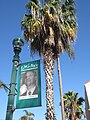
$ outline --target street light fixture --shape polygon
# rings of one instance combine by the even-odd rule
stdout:
[[[20,59],[19,58],[19,53],[21,52],[21,48],[24,44],[23,40],[19,37],[14,39],[12,44],[13,44],[14,53],[15,55],[13,57],[13,64],[11,78],[10,88],[8,98],[7,108],[6,115],[6,120],[12,120],[13,116],[13,113],[15,109],[14,106],[14,100],[16,93],[15,95],[16,83],[17,69],[17,68],[19,64]]]

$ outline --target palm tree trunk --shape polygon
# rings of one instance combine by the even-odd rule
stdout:
[[[58,74],[59,86],[60,94],[61,106],[62,119],[63,120],[65,120],[64,107],[63,92],[62,87],[62,80],[61,75],[60,64],[60,60],[58,55],[57,60],[57,64],[58,70]]]
[[[71,119],[74,120],[75,120],[75,111],[74,106],[74,102],[72,102],[72,110]]]
[[[52,50],[48,49],[50,50],[45,51],[44,58],[44,68],[46,80],[46,108],[47,106],[46,120],[56,120],[54,110],[54,98],[53,83],[53,72],[55,60],[54,61]]]

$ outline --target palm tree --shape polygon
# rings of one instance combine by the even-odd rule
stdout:
[[[64,105],[65,109],[65,117],[69,119],[67,120],[76,120],[81,119],[83,113],[82,106],[82,105],[84,101],[85,100],[81,97],[78,98],[78,93],[74,93],[73,91],[68,91],[68,92],[64,94],[64,103],[65,107]]]
[[[35,120],[33,119],[34,115],[33,113],[29,112],[26,110],[23,111],[27,114],[23,116],[19,119],[22,120]]]
[[[44,68],[46,80],[46,103],[47,109],[46,116],[46,120],[54,120],[56,119],[54,109],[54,101],[53,82],[53,72],[55,65],[55,60],[60,56],[62,52],[66,51],[69,54],[70,58],[74,55],[72,48],[72,44],[75,40],[77,29],[77,25],[75,11],[75,4],[74,0],[46,0],[44,3],[43,7],[41,6],[40,5],[40,1],[38,0],[30,0],[26,5],[26,7],[28,11],[28,13],[24,15],[24,17],[21,23],[21,26],[24,31],[24,37],[26,41],[30,42],[30,47],[32,54],[36,53],[38,52],[41,57],[43,57],[44,64]],[[60,88],[61,89],[62,89],[61,85]],[[63,116],[62,119],[64,120]]]
[[[4,89],[7,93],[8,90],[8,87],[0,80],[0,88]]]

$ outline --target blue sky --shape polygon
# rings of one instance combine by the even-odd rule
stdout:
[[[80,97],[81,96],[84,97],[84,85],[89,79],[90,81],[90,60],[89,62],[90,56],[90,52],[89,54],[90,48],[90,1],[88,0],[87,1],[83,0],[76,0],[77,6],[78,29],[78,32],[76,41],[74,45],[75,56],[75,60],[73,61],[71,61],[66,53],[63,53],[60,58],[61,66],[62,77],[63,85],[63,91],[64,93],[70,90],[73,90],[74,92],[78,92]],[[20,24],[21,21],[25,12],[26,12],[25,5],[28,1],[29,0],[0,0],[0,79],[5,83],[8,85],[10,83],[12,67],[12,61],[14,53],[13,54],[13,49],[12,42],[14,38],[20,36],[23,38],[21,29]],[[41,61],[41,76],[42,96],[42,107],[32,108],[27,109],[35,114],[35,120],[45,120],[45,116],[44,115],[46,111],[45,104],[45,81],[43,69],[43,62]],[[57,75],[57,69],[55,69],[54,81],[55,105],[55,110],[57,118],[57,120],[60,120],[61,118],[61,114],[59,104],[60,101],[58,84]],[[4,120],[5,118],[6,113],[7,101],[8,95],[4,90],[0,89],[0,119]],[[20,58],[22,62],[26,62],[38,59],[37,55],[32,58],[30,56],[28,46],[25,42],[25,44],[20,55]],[[19,120],[20,116],[24,115],[23,109],[19,109],[14,112],[13,120]]]

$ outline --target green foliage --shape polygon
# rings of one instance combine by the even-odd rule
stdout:
[[[64,102],[65,112],[66,118],[71,119],[73,117],[74,118],[79,118],[80,119],[83,113],[82,107],[84,100],[82,97],[78,98],[78,93],[74,93],[73,91],[68,91],[68,92],[64,94]],[[74,116],[72,116],[72,115],[73,115]]]
[[[27,116],[33,116],[34,118],[35,115],[33,113],[29,112],[26,110],[23,111],[25,112]]]
[[[34,120],[34,118],[32,117],[36,116],[32,113],[26,110],[23,111],[27,114],[23,116],[19,119],[22,120]]]

